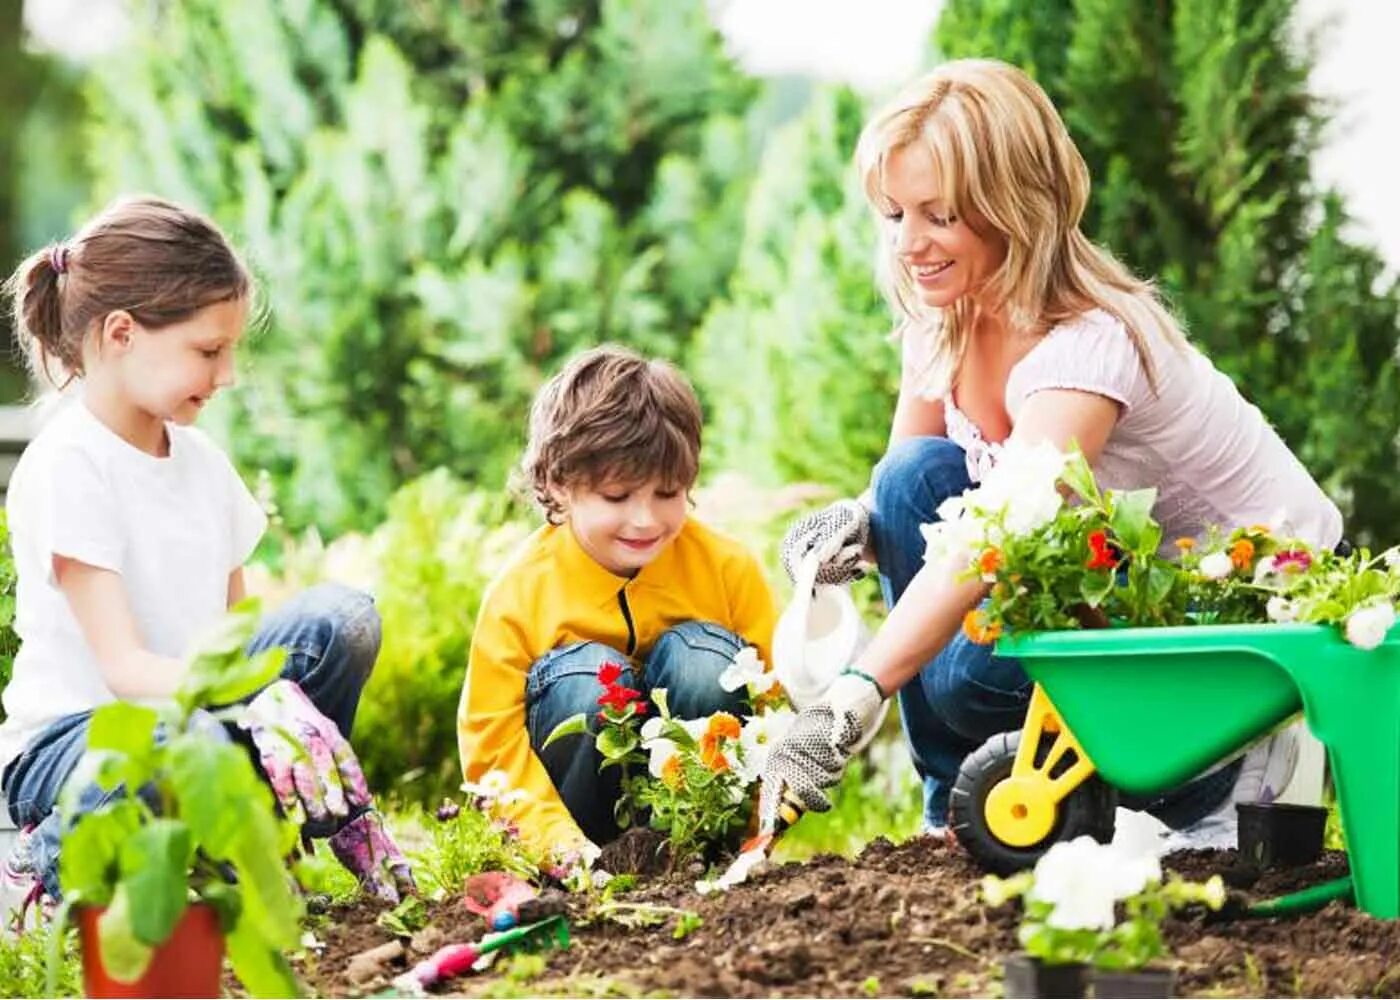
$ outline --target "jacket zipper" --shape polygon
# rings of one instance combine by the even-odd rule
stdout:
[[[627,647],[625,651],[629,657],[633,655],[636,649],[637,642],[635,628],[633,620],[626,596],[625,588],[618,591],[617,596],[620,609],[626,623],[628,631]]]

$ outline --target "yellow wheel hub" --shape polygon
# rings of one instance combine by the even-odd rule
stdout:
[[[985,820],[991,833],[1005,845],[1020,848],[1030,847],[1048,838],[1056,824],[1059,803],[1095,772],[1095,768],[1038,683],[1034,688],[1011,773],[988,792],[983,808]],[[1037,750],[1046,736],[1054,737],[1048,753],[1037,763]],[[1066,766],[1062,766],[1071,753],[1072,758]]]

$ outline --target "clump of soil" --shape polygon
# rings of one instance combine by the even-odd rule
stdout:
[[[674,938],[675,919],[653,927],[625,927],[605,920],[587,924],[587,900],[571,896],[573,947],[549,954],[546,971],[525,988],[531,994],[580,993],[582,982],[605,980],[617,990],[697,996],[969,996],[998,992],[1001,956],[1016,950],[1017,904],[990,909],[977,898],[982,872],[959,847],[924,837],[897,846],[877,839],[855,860],[826,856],[769,870],[725,894],[699,897],[689,876],[673,875],[644,883],[624,900],[692,911],[704,922],[681,939]],[[1385,995],[1400,992],[1400,922],[1380,921],[1336,903],[1316,913],[1289,919],[1212,922],[1203,913],[1171,918],[1164,929],[1184,995]],[[319,933],[326,945],[320,957],[300,967],[312,990],[323,995],[367,995],[385,987],[396,970],[387,970],[382,979],[351,986],[344,973],[351,955],[392,938],[373,923],[379,908],[361,904],[336,914]],[[1346,856],[1333,852],[1308,868],[1256,875],[1241,893],[1258,900],[1341,876]],[[442,943],[477,939],[486,930],[482,922],[453,900],[429,906]],[[1240,867],[1235,852],[1193,852],[1168,858],[1167,867],[1197,878]],[[468,975],[446,985],[452,995],[479,995],[500,979],[499,971]],[[411,946],[402,964],[420,959]]]
[[[619,837],[603,846],[596,867],[613,874],[632,874],[644,876],[659,876],[669,872],[671,865],[671,853],[664,833],[645,827],[633,827],[624,831]]]

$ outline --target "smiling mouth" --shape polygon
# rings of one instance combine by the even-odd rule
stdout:
[[[645,539],[640,540],[623,538],[617,539],[624,545],[633,549],[643,549],[651,547],[659,541],[659,538]]]
[[[923,264],[911,265],[914,275],[920,279],[929,279],[935,277],[950,268],[955,263],[951,260],[941,262],[932,264]]]

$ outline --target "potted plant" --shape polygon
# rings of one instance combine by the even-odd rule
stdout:
[[[63,901],[58,918],[60,929],[71,910],[80,929],[86,991],[91,996],[218,996],[225,945],[236,975],[252,995],[295,996],[298,986],[284,955],[299,942],[301,905],[283,863],[296,842],[296,827],[278,817],[271,791],[258,775],[244,747],[229,740],[218,720],[239,711],[237,703],[278,677],[286,651],[273,649],[250,657],[243,652],[259,618],[256,600],[237,605],[197,652],[172,703],[158,708],[122,702],[102,706],[92,716],[87,754],[59,800],[65,817],[60,866]],[[75,791],[93,780],[105,789],[139,789],[139,794],[119,794],[94,811],[75,816]]]
[[[1156,855],[1102,844],[1086,836],[1052,846],[1033,869],[1004,879],[987,875],[982,886],[984,898],[994,906],[1021,896],[1025,910],[1017,935],[1025,951],[1003,960],[1007,996],[1036,997],[1168,997],[1174,995],[1175,970],[1149,965],[1166,954],[1160,924],[1171,909],[1195,904],[1217,909],[1225,902],[1224,884],[1218,875],[1203,883],[1188,882],[1174,875],[1164,880]]]

